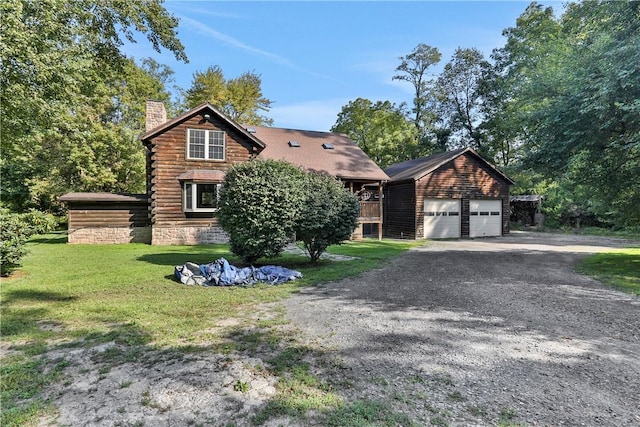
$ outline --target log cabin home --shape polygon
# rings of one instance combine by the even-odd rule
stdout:
[[[385,169],[390,178],[384,188],[384,236],[390,238],[410,239],[433,238],[451,238],[500,236],[509,233],[509,188],[515,182],[469,147],[395,164]]]
[[[226,171],[235,164],[259,158],[283,160],[311,171],[330,174],[343,182],[346,188],[357,194],[361,200],[361,211],[358,227],[353,235],[354,240],[364,235],[382,238],[382,187],[388,176],[352,141],[344,135],[334,133],[240,125],[227,117],[210,103],[205,103],[171,120],[167,120],[164,103],[147,100],[146,131],[140,138],[147,152],[147,194],[69,193],[59,199],[67,204],[69,214],[68,243],[117,243],[140,242],[156,245],[222,243],[229,239],[218,223],[216,216],[219,189],[224,182]]]

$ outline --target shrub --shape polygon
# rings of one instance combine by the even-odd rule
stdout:
[[[227,172],[220,196],[220,208],[217,214],[222,227],[230,236],[230,250],[246,262],[251,263],[262,257],[271,258],[281,254],[293,234],[295,222],[299,216],[304,196],[304,171],[286,162],[271,160],[256,160],[235,165]]]
[[[55,226],[56,222],[54,217],[34,210],[27,213],[12,213],[7,210],[1,210],[0,215],[0,275],[4,276],[11,272],[15,267],[19,265],[19,262],[26,253],[26,249],[24,246],[29,237],[35,234],[41,234],[52,230]]]
[[[341,243],[349,238],[356,227],[359,210],[359,203],[357,197],[346,189],[342,183],[330,176],[313,173],[306,174],[305,197],[301,214],[295,226],[296,239],[303,242],[312,262],[316,262],[329,245]]]

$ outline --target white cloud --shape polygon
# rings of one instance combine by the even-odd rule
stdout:
[[[222,33],[199,21],[185,16],[179,16],[180,20],[193,28],[200,33],[207,35],[226,44],[264,58],[270,61],[284,66],[293,70],[300,71],[313,76],[323,78],[328,78],[327,76],[301,67],[289,59],[279,55],[247,44],[229,35]]]
[[[335,98],[333,99],[309,101],[277,107],[272,107],[269,112],[268,116],[274,120],[274,126],[293,129],[321,131],[329,131],[331,127],[335,124],[338,115],[344,105],[348,104],[349,100],[342,98]]]

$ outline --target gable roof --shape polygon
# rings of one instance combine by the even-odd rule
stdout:
[[[430,156],[410,160],[390,166],[385,171],[389,176],[391,182],[397,182],[409,180],[417,180],[434,171],[445,164],[466,153],[473,155],[502,178],[511,184],[515,184],[514,181],[486,160],[471,148],[467,147],[447,152],[435,154]]]
[[[250,126],[251,130],[255,131],[254,135],[266,144],[266,148],[258,155],[262,158],[287,161],[304,169],[327,174],[341,179],[375,181],[386,181],[390,179],[385,172],[363,152],[359,146],[345,135],[333,133],[254,126]]]
[[[243,127],[233,120],[229,118],[223,113],[211,104],[206,102],[188,111],[177,117],[167,121],[164,123],[142,134],[139,139],[146,143],[153,138],[182,123],[192,118],[197,115],[211,114],[215,115],[221,120],[228,123],[232,127],[242,134],[252,143],[261,148],[265,148],[265,144],[248,131]]]

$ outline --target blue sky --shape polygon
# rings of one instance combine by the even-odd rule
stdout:
[[[190,63],[177,62],[169,52],[156,53],[144,39],[133,45],[125,45],[125,53],[136,58],[150,57],[173,68],[177,85],[185,89],[190,87],[193,73],[214,65],[221,66],[226,78],[235,78],[247,70],[261,75],[263,94],[274,102],[267,116],[273,119],[276,127],[326,131],[335,123],[342,106],[359,97],[370,99],[411,103],[413,89],[409,83],[391,80],[400,57],[409,53],[421,42],[436,48],[442,53],[442,61],[431,71],[436,75],[458,47],[479,49],[488,58],[493,48],[504,46],[503,30],[515,25],[517,17],[527,8],[529,1],[414,1],[410,2],[382,1],[319,2],[297,1],[282,2],[264,1],[187,1],[167,0],[163,6],[179,20],[178,36],[184,45]],[[562,2],[544,1],[558,14],[562,11]]]

